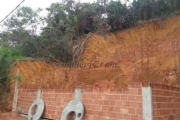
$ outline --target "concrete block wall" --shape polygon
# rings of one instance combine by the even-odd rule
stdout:
[[[127,89],[104,89],[86,88],[82,88],[83,92],[82,97],[82,102],[84,103],[85,109],[85,114],[83,120],[142,120],[142,93],[141,89],[142,87],[141,83],[134,83],[130,85],[129,84]],[[42,97],[45,102],[45,110],[43,116],[43,117],[52,119],[57,120],[59,120],[63,109],[68,103],[69,102],[74,99],[74,90],[68,90],[48,89],[42,89]],[[29,108],[32,103],[36,98],[37,89],[31,89],[19,88],[18,103],[18,112],[22,113],[27,114]]]
[[[180,88],[179,88],[168,86],[156,84],[151,84],[152,92],[152,97],[153,113],[153,120],[180,120]]]

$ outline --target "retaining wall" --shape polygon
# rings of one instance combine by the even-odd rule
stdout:
[[[83,120],[122,120],[120,119],[127,120],[142,120],[142,99],[141,92],[142,94],[141,87],[142,87],[140,83],[135,83],[130,85],[129,85],[127,89],[108,89],[100,90],[102,89],[85,88],[81,90],[83,90],[82,97],[82,102],[84,103],[85,109],[85,114]],[[62,91],[63,90],[53,89],[42,89],[42,97],[45,102],[45,110],[43,116],[43,117],[52,119],[59,120],[61,115],[62,111],[68,103],[69,102],[73,99],[74,99],[74,90]],[[27,114],[29,108],[32,103],[36,98],[37,89],[29,89],[19,88],[18,103],[18,112],[20,113]]]
[[[82,99],[83,104],[84,102],[85,110],[85,114],[83,120],[180,120],[180,88],[156,84],[150,84],[150,87],[142,86],[142,83],[133,83],[135,84],[128,85],[127,89],[104,89],[104,90],[92,88],[83,88]],[[42,89],[42,97],[45,102],[45,109],[43,117],[52,119],[59,120],[63,110],[68,103],[74,98],[74,90],[64,90],[64,91],[56,89]],[[18,105],[18,112],[20,113],[27,114],[29,108],[32,103],[36,98],[37,89],[29,89],[19,88]],[[152,98],[152,103],[151,101]]]
[[[155,84],[151,84],[152,91],[152,95],[153,115],[153,120],[180,120],[180,88],[178,88],[167,86]]]

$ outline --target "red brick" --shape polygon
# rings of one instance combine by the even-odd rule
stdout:
[[[99,100],[103,100],[104,98],[104,96],[100,94],[98,94],[96,99]]]
[[[114,107],[114,111],[119,113],[120,112],[120,108],[122,107]]]
[[[103,103],[105,105],[109,105],[109,100],[104,100]]]
[[[115,101],[115,105],[118,106],[122,106],[122,101]]]
[[[122,94],[123,93],[124,94],[130,94],[130,90],[129,89],[123,90]]]
[[[138,120],[143,120],[143,119],[142,115],[138,115]]]
[[[108,106],[108,110],[109,112],[113,112],[114,111],[114,107]]]
[[[83,99],[82,102],[83,100],[84,104],[92,104],[93,102],[93,100],[91,99]]]
[[[109,101],[109,105],[111,106],[115,106],[115,101]]]
[[[110,89],[110,93],[112,94],[116,93],[116,89]]]
[[[129,89],[129,94],[132,95],[138,95],[138,89]]]
[[[122,101],[122,107],[129,107],[129,102],[127,101]]]
[[[102,110],[102,106],[100,105],[92,105],[94,106],[94,110],[102,111],[100,110]]]
[[[136,96],[136,101],[141,102],[142,102],[142,96]]]
[[[154,110],[153,113],[154,116],[159,116],[160,114],[159,110]]]
[[[113,98],[115,100],[120,100],[121,98],[121,96],[119,95],[114,95]]]
[[[101,111],[103,112],[103,117],[110,117],[110,112],[105,111]]]
[[[138,115],[131,115],[131,120],[138,120]]]
[[[92,115],[97,116],[98,116],[98,112],[100,111],[92,110]]]
[[[97,94],[92,94],[91,99],[96,99],[97,98]]]
[[[142,114],[142,110],[140,109],[136,109],[136,113],[137,115],[141,115]]]
[[[95,116],[91,115],[86,115],[86,119],[89,120],[93,120],[94,118],[93,117]]]
[[[96,112],[98,113],[98,116],[103,116],[103,112],[101,111]]]
[[[92,114],[92,110],[85,110],[85,114]]]
[[[120,89],[115,91],[117,92],[112,94],[110,93],[107,94],[103,93],[92,93],[92,91],[85,94],[83,90],[82,100],[85,106],[85,120],[92,120],[96,119],[101,120],[104,118],[108,118],[108,117],[112,120],[116,120],[128,118],[131,120],[131,115],[135,115],[138,113],[135,108],[131,108],[129,101],[130,102],[129,98],[134,103],[136,103],[135,101],[141,98],[141,96],[129,96],[129,90],[124,90]],[[74,92],[66,90],[64,93],[64,91],[52,90],[45,90],[43,94],[43,100],[44,98],[46,104],[46,108],[44,113],[44,117],[53,119],[58,120],[60,116],[62,113],[62,111],[67,104],[68,103],[73,99],[74,99]],[[18,101],[18,106],[24,106],[24,110],[23,111],[27,113],[29,107],[35,99],[36,97],[36,92],[38,91],[34,91],[32,94],[30,90],[29,93],[19,95],[19,98],[23,98]],[[140,106],[141,108],[141,101],[137,103],[137,104],[138,108]],[[142,115],[142,112],[139,114],[137,115]],[[176,104],[172,104],[173,107]],[[134,98],[135,100],[131,99]],[[30,94],[30,95],[27,94],[31,93]]]
[[[119,120],[123,119],[123,114],[121,113],[117,113],[117,115],[116,115],[118,119]]]
[[[104,111],[108,111],[109,107],[107,106],[102,106],[102,110]]]
[[[129,114],[135,115],[136,113],[136,109],[132,108],[128,108],[129,110]]]
[[[128,114],[129,113],[129,109],[127,108],[120,108],[120,113],[124,114]]]
[[[130,108],[138,108],[138,103],[136,102],[130,102],[129,105]]]
[[[128,101],[135,101],[136,99],[136,97],[134,96],[128,96]]]
[[[108,95],[108,100],[114,100],[114,95]]]
[[[116,94],[122,94],[123,93],[123,89],[116,89]]]
[[[108,95],[102,95],[102,100],[108,100],[109,96],[108,98]]]
[[[140,108],[141,110],[142,107],[142,103],[137,103],[139,109]]]
[[[131,119],[131,115],[129,114],[124,114],[123,117],[125,120],[130,120]]]
[[[100,120],[101,118],[102,117],[94,116],[92,117],[94,118],[89,120]]]
[[[110,118],[117,118],[117,113],[113,112],[110,113]]]
[[[127,95],[121,95],[121,100],[123,100],[127,101],[128,97]]]

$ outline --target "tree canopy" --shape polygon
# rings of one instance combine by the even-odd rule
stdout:
[[[0,34],[0,48],[9,48],[18,50],[22,56],[29,57],[37,59],[41,58],[47,60],[60,63],[76,61],[77,61],[75,56],[74,58],[75,50],[80,43],[79,36],[85,36],[90,33],[94,33],[105,34],[106,32],[110,32],[124,29],[132,27],[137,25],[139,21],[145,21],[164,18],[175,15],[179,14],[180,8],[178,7],[180,4],[180,0],[133,0],[133,2],[129,4],[124,4],[119,0],[114,1],[112,0],[98,0],[92,3],[80,3],[73,0],[64,0],[63,2],[51,4],[46,10],[48,13],[46,17],[41,17],[41,9],[34,10],[29,7],[22,7],[17,10],[14,14],[3,23],[3,30]]]

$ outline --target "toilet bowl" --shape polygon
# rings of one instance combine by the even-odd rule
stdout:
[[[74,113],[75,113],[73,117],[74,117],[74,120],[82,120],[84,113],[84,106],[81,100],[81,92],[82,94],[81,89],[76,89],[75,92],[75,99],[69,102],[65,108],[64,109],[61,116],[60,120],[67,120],[68,115],[73,112]]]
[[[44,102],[41,98],[41,90],[38,90],[37,96],[36,99],[32,104],[29,109],[28,114],[28,120],[39,120],[43,113],[44,109]],[[36,109],[35,110],[35,111],[32,110]],[[33,113],[34,112],[36,113]]]

